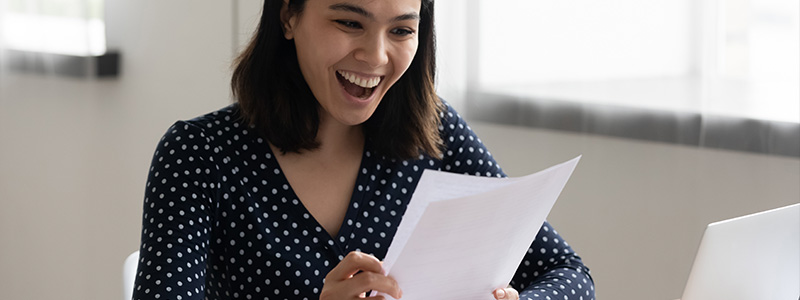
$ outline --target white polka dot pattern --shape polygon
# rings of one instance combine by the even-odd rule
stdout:
[[[140,258],[133,299],[317,299],[325,276],[348,252],[357,250],[383,258],[423,170],[432,169],[483,176],[505,176],[490,154],[458,114],[450,106],[442,115],[441,133],[447,147],[442,158],[421,156],[417,159],[401,161],[385,158],[365,148],[350,205],[338,235],[332,238],[310,214],[298,199],[279,167],[267,143],[248,126],[241,124],[237,105],[232,105],[194,120],[176,122],[162,138],[153,157],[146,188]],[[545,223],[512,281],[512,286],[521,291],[521,299],[594,299],[594,286],[587,269],[558,234]]]

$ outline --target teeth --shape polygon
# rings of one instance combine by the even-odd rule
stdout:
[[[380,83],[380,77],[366,78],[362,78],[358,77],[354,74],[348,72],[342,71],[338,71],[340,75],[350,82],[364,88],[372,88],[376,86]]]

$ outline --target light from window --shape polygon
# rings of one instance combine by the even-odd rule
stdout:
[[[471,89],[531,98],[541,98],[653,109],[664,109],[796,123],[800,122],[800,3],[796,0],[629,0],[604,1],[584,0],[555,1],[502,0],[478,1],[477,50],[477,63],[473,63],[478,74],[468,85]]]
[[[101,55],[106,52],[105,29],[103,18],[103,0],[42,0],[38,1],[18,0],[6,0],[5,6],[0,12],[2,16],[2,38],[4,47],[15,50],[83,56],[92,56]]]

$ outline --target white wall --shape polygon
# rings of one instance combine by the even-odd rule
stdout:
[[[201,114],[229,104],[229,64],[234,53],[231,2],[175,0],[169,1],[143,0],[137,1],[107,0],[109,46],[123,51],[123,75],[118,79],[95,81],[3,73],[0,77],[0,289],[4,299],[118,299],[121,294],[121,268],[124,258],[138,247],[142,200],[147,170],[156,142],[172,122]],[[472,124],[510,175],[526,174],[583,153],[584,158],[549,218],[590,265],[598,285],[598,295],[605,299],[673,299],[679,296],[705,223],[796,202],[800,199],[800,160],[684,147],[484,124]],[[239,13],[256,13],[250,1],[240,1]],[[238,18],[245,31],[248,19]]]
[[[138,248],[143,193],[150,160],[158,140],[172,122],[219,108],[230,103],[228,84],[230,60],[232,56],[230,3],[226,1],[152,0],[106,0],[109,47],[122,50],[122,77],[117,79],[91,81],[69,78],[6,74],[0,75],[0,289],[3,299],[119,299],[121,295],[121,268],[124,257]]]

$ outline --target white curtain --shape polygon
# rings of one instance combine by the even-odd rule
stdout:
[[[441,1],[436,4],[438,39],[439,93],[469,117],[480,120],[693,145],[800,157],[800,59],[800,3],[795,0],[624,0],[609,2],[585,0],[559,1],[497,0]]]

